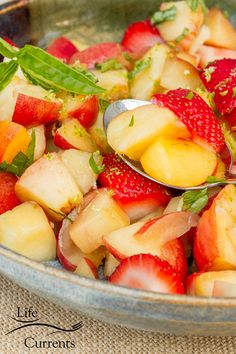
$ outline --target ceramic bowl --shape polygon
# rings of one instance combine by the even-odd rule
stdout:
[[[119,324],[124,326],[151,331],[159,331],[173,333],[177,335],[216,335],[223,336],[236,334],[236,299],[211,298],[213,299],[184,296],[173,296],[115,286],[102,281],[92,280],[80,277],[60,269],[58,263],[44,264],[30,260],[0,246],[0,272],[21,286],[51,301],[63,306],[109,323]],[[24,1],[11,1],[0,5],[0,35],[7,35],[20,45],[30,42],[44,46],[49,41],[62,33],[75,32],[92,43],[103,40],[119,39],[124,28],[131,22],[145,18],[155,11],[158,6],[158,0],[118,0],[114,1],[108,0],[66,0],[52,0]],[[226,0],[220,5],[232,15],[232,20],[236,19],[236,1]],[[215,1],[208,1],[208,5],[214,5]]]

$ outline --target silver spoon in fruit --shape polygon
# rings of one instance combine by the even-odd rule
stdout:
[[[140,163],[132,160],[125,156],[126,155],[118,154],[118,155],[127,165],[138,173],[147,178],[164,186],[175,189],[187,191],[190,190],[201,190],[205,188],[212,188],[220,185],[235,184],[236,186],[236,173],[233,172],[233,166],[234,160],[230,150],[226,145],[224,153],[224,163],[226,164],[226,168],[228,172],[228,176],[226,180],[219,181],[212,183],[206,183],[198,186],[190,187],[181,187],[164,183],[157,180],[153,178],[144,172]],[[145,101],[132,99],[123,99],[125,100],[120,100],[113,103],[109,105],[104,114],[103,120],[105,132],[106,132],[109,124],[112,120],[120,114],[126,111],[131,110],[143,106],[153,104],[149,101]]]

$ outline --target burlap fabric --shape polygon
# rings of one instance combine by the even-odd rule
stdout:
[[[143,353],[170,354],[174,353],[189,354],[195,353],[204,354],[221,354],[236,353],[236,338],[216,338],[178,337],[127,329],[116,326],[107,325],[81,315],[77,313],[65,310],[40,298],[17,286],[5,278],[0,276],[0,324],[1,328],[0,349],[0,354],[6,354],[45,353],[49,354],[54,353],[81,353],[85,354],[108,353]],[[45,327],[39,327],[33,326],[21,329],[11,334],[7,335],[5,334],[17,327],[16,322],[10,317],[15,317],[19,306],[21,315],[30,308],[37,309],[40,322],[52,323],[60,327],[69,328],[72,323],[77,323],[83,320],[83,327],[77,331],[72,333],[58,333],[48,336],[49,329]],[[46,341],[50,340],[57,341],[71,341],[75,344],[75,349],[62,349],[36,348],[28,349],[25,345],[25,339],[30,337],[28,346],[34,346],[35,342]]]

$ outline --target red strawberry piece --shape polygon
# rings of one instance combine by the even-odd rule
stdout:
[[[54,56],[59,59],[61,59],[67,63],[68,63],[70,59],[75,53],[79,52],[75,45],[69,40],[65,37],[64,38],[63,36],[56,39],[48,46],[47,51],[50,54]]]
[[[166,262],[161,260],[157,257],[147,254],[141,254],[132,256],[123,260],[113,273],[108,279],[111,283],[123,286],[145,290],[157,292],[161,293],[176,294],[184,294],[185,290],[182,282],[179,276],[170,265]]]
[[[167,205],[171,197],[167,192],[166,188],[142,176],[133,170],[127,165],[115,154],[112,154],[104,156],[103,163],[105,166],[105,170],[99,175],[98,180],[101,187],[111,188],[114,192],[114,197],[121,205],[128,214],[132,220],[136,220],[154,211],[158,207]]]
[[[70,64],[74,64],[77,60],[81,62],[79,63],[86,64],[89,69],[90,69],[94,68],[96,63],[101,63],[113,58],[118,58],[122,53],[122,48],[119,44],[112,42],[108,42],[104,43],[100,43],[90,47],[73,55],[70,61]]]
[[[224,136],[221,128],[216,116],[213,111],[203,99],[197,94],[185,89],[170,90],[167,94],[157,94],[152,98],[152,102],[162,107],[166,107],[173,111],[176,115],[186,126],[192,135],[194,140],[203,142],[212,148],[215,152],[219,152],[224,146]]]
[[[15,193],[15,185],[17,181],[17,177],[12,174],[5,172],[0,172],[0,214],[2,214],[9,210],[13,209],[15,207],[20,204],[20,202],[17,197]]]
[[[230,119],[231,114],[236,108],[236,93],[235,89],[236,85],[236,59],[222,59],[209,64],[200,74],[202,80],[206,88],[211,92],[215,93],[214,101],[219,112],[223,115],[230,115],[226,117]]]
[[[150,20],[145,20],[147,21],[142,21],[134,23],[129,26],[128,27],[125,33],[121,43],[125,49],[126,51],[136,53],[142,53],[146,51],[157,43],[163,43],[163,41],[157,28],[150,23]]]

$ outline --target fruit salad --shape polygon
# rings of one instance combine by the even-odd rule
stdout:
[[[58,260],[65,269],[78,275],[123,286],[162,293],[184,295],[236,297],[236,187],[232,184],[223,184],[230,173],[235,174],[236,163],[230,165],[228,150],[236,162],[236,30],[225,12],[217,7],[208,9],[203,0],[187,1],[163,2],[151,17],[129,25],[119,43],[110,42],[87,45],[76,37],[64,36],[57,38],[44,49],[29,45],[20,48],[8,38],[0,38],[0,53],[3,57],[0,70],[0,244],[24,256],[40,262]],[[103,125],[104,112],[112,102],[130,98],[147,101],[146,105],[119,114],[110,122],[106,131]],[[149,179],[135,171],[121,159],[121,154],[143,167],[144,172],[161,183]],[[180,191],[184,188],[202,186],[199,190]],[[219,186],[205,189],[206,182],[209,186],[217,182]],[[173,185],[175,189],[164,186]]]

